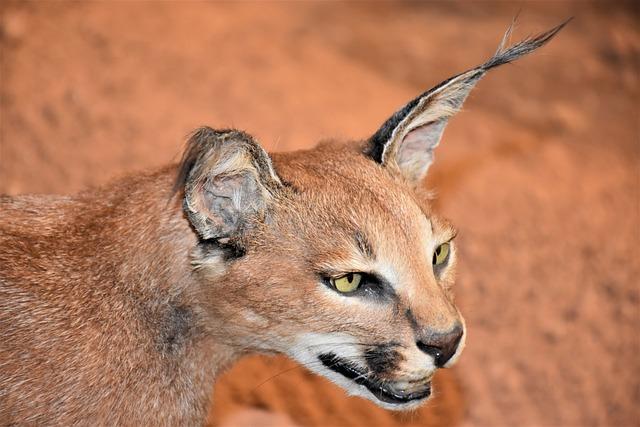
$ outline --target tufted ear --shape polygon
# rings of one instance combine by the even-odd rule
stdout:
[[[176,187],[184,189],[183,207],[193,227],[202,240],[211,239],[223,244],[239,238],[245,228],[252,220],[264,218],[269,204],[281,183],[273,168],[269,156],[252,137],[245,133],[234,130],[215,130],[205,127],[196,131],[190,139],[182,161]]]
[[[542,46],[567,24],[569,20],[548,31],[526,39],[510,47],[505,46],[512,32],[513,23],[506,32],[494,56],[482,65],[446,80],[408,103],[384,123],[381,127],[368,141],[367,152],[376,162],[398,168],[407,179],[416,183],[423,178],[433,160],[433,151],[438,144],[449,118],[459,110],[471,90],[483,75],[489,70],[500,65],[508,63]]]

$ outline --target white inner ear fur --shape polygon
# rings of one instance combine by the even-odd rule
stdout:
[[[246,195],[239,191],[240,187],[234,190],[231,195],[231,199],[236,209],[240,210],[243,204],[263,206],[271,196],[264,186],[260,185],[260,180],[257,172],[252,162],[251,157],[247,152],[235,149],[221,149],[219,155],[212,155],[206,162],[203,168],[207,173],[202,180],[211,179],[218,177],[238,177],[245,176],[249,177],[255,185],[255,189],[260,190],[260,197],[256,199],[255,194],[248,194]],[[276,175],[269,173],[273,177]],[[253,197],[246,199],[251,196]]]
[[[263,214],[272,198],[271,189],[281,183],[272,167],[271,161],[266,152],[255,143],[244,141],[236,134],[221,135],[208,149],[205,153],[200,155],[201,160],[194,166],[185,190],[185,208],[193,225],[202,239],[227,239],[239,230],[243,221],[255,214]]]
[[[455,78],[447,84],[422,98],[414,108],[396,128],[393,133],[382,154],[383,163],[395,162],[407,179],[415,182],[423,178],[433,160],[433,150],[438,144],[449,118],[458,112],[469,93],[483,74],[477,70],[472,70]]]
[[[431,122],[418,127],[408,132],[400,145],[396,159],[396,162],[402,171],[410,180],[414,181],[419,179],[426,174],[428,168],[433,161],[433,150],[439,143],[446,123],[446,119],[434,122]]]

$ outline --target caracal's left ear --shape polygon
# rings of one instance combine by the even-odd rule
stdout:
[[[513,24],[507,30],[494,56],[482,65],[446,80],[411,101],[389,118],[368,141],[367,152],[375,161],[389,167],[397,168],[410,181],[417,183],[424,177],[433,159],[433,151],[438,144],[449,118],[459,110],[471,90],[483,75],[489,70],[500,65],[508,63],[542,46],[567,24],[568,20],[558,26],[548,31],[526,39],[510,47],[505,46],[512,32]]]
[[[206,127],[197,130],[189,140],[180,168],[175,190],[184,190],[183,208],[192,226],[202,240],[213,241],[221,245],[231,244],[238,246],[252,223],[263,220],[282,184],[273,167],[270,158],[264,149],[248,134],[235,130],[216,130]]]

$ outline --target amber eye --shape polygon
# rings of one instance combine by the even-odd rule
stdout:
[[[443,264],[447,260],[450,250],[450,243],[444,243],[439,245],[434,252],[432,262],[433,265],[436,266]]]
[[[339,292],[346,293],[355,292],[353,291],[357,290],[362,280],[362,275],[357,273],[350,273],[343,276],[335,278],[330,279],[331,283]]]

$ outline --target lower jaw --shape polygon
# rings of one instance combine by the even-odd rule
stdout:
[[[431,393],[431,385],[429,382],[421,391],[400,395],[381,388],[377,390],[369,387],[365,385],[370,392],[379,400],[382,402],[394,405],[404,405],[412,403],[416,403],[428,398]]]
[[[320,354],[319,359],[325,367],[365,387],[380,401],[389,404],[398,406],[416,403],[429,397],[431,393],[431,384],[427,383],[423,389],[418,391],[407,393],[401,393],[384,386],[380,381],[372,380],[345,361],[332,354]]]

